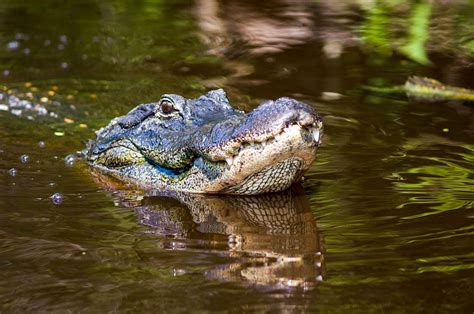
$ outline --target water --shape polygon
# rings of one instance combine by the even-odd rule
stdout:
[[[473,106],[455,103],[439,104],[416,103],[366,94],[360,86],[401,84],[410,75],[426,75],[454,85],[474,88],[473,6],[467,2],[436,4],[388,1],[375,5],[370,2],[267,1],[258,5],[248,1],[93,1],[4,1],[0,4],[0,68],[2,91],[0,103],[16,106],[0,106],[0,310],[4,312],[25,311],[214,311],[423,312],[472,312],[473,271],[474,137]],[[102,125],[140,103],[157,100],[162,93],[171,92],[194,97],[213,87],[224,87],[235,107],[249,111],[264,99],[290,95],[313,105],[325,118],[325,136],[316,161],[301,186],[286,193],[255,198],[189,197],[132,190],[90,171],[75,155]]]

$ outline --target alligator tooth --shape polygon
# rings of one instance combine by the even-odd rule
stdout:
[[[264,148],[265,147],[267,143],[267,141],[262,141],[261,144]]]
[[[231,155],[231,157],[227,157],[226,160],[227,163],[230,167],[233,163],[234,159]]]
[[[320,136],[320,132],[317,128],[316,130],[312,130],[312,134],[316,142],[319,142]]]

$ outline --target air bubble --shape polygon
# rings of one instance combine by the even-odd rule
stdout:
[[[77,157],[73,154],[69,154],[71,155],[67,155],[64,159],[64,161],[67,166],[71,166],[74,165],[77,159]]]
[[[50,197],[52,202],[56,205],[58,205],[62,203],[63,199],[63,195],[59,193],[55,193]]]
[[[23,163],[27,163],[29,160],[29,156],[26,154],[24,154],[20,156],[20,161]]]
[[[11,168],[10,170],[9,168],[8,174],[13,177],[17,175],[17,170],[15,168]]]

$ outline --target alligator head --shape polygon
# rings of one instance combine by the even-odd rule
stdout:
[[[285,190],[300,178],[304,170],[308,169],[314,158],[321,139],[322,119],[312,108],[307,105],[290,98],[280,98],[274,101],[266,101],[248,114],[231,107],[224,91],[220,89],[211,91],[196,99],[187,99],[181,96],[172,94],[163,95],[159,102],[139,105],[126,115],[112,120],[110,124],[97,132],[97,139],[89,143],[86,158],[89,164],[118,178],[148,188],[183,191],[198,193],[255,194]]]

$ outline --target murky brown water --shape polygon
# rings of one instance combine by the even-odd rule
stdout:
[[[409,75],[426,75],[454,85],[474,88],[474,6],[464,1],[443,4],[388,1],[376,5],[369,2],[268,1],[258,5],[248,1],[93,1],[1,1],[0,5],[0,155],[0,312],[49,311],[209,311],[408,312],[473,312],[473,303],[474,107],[463,103],[423,104],[365,94],[360,86],[401,84]],[[125,113],[139,103],[157,100],[162,93],[171,92],[194,97],[213,87],[224,87],[234,105],[247,111],[266,98],[293,96],[314,106],[325,118],[325,138],[317,159],[302,185],[284,193],[254,197],[209,197],[129,190],[87,169],[80,160],[66,163],[64,157],[84,148],[84,142],[113,117]],[[60,192],[63,201],[54,204],[50,196]]]

